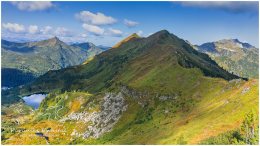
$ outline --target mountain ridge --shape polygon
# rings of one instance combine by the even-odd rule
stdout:
[[[18,43],[2,40],[2,65],[3,71],[8,69],[10,74],[10,69],[16,69],[22,73],[20,75],[24,74],[26,78],[26,73],[33,73],[34,78],[39,76],[50,70],[55,70],[68,67],[69,66],[78,65],[82,63],[89,58],[105,50],[103,50],[97,47],[93,44],[87,48],[83,48],[78,46],[76,47],[68,45],[60,40],[59,38],[55,37],[49,39],[36,42]],[[15,74],[18,72],[14,72],[11,82],[7,81],[3,80],[3,85],[6,86],[21,85],[27,82],[14,83],[15,81],[19,82]],[[5,79],[6,77],[1,76]],[[10,82],[6,84],[5,82]]]
[[[167,31],[160,31],[147,38],[132,39],[121,44],[118,48],[105,51],[95,56],[85,64],[48,72],[32,82],[22,87],[6,90],[2,96],[2,104],[5,99],[11,99],[33,94],[41,93],[48,94],[37,110],[30,115],[21,116],[24,120],[15,128],[51,129],[48,133],[43,131],[42,134],[50,137],[48,143],[53,144],[173,144],[197,144],[204,140],[232,130],[240,130],[240,126],[244,123],[244,117],[251,110],[258,111],[258,80],[245,80],[224,70],[206,54],[196,51],[190,44]],[[25,132],[8,134],[9,123],[5,121],[3,129],[6,144],[32,144],[36,142],[43,144],[47,142],[37,137],[28,138]],[[15,109],[5,108],[3,113],[14,113]],[[66,129],[65,135],[52,132]],[[20,102],[12,104],[21,107]],[[258,119],[252,122],[257,125]],[[8,122],[8,114],[4,117]]]
[[[122,44],[129,41],[130,40],[140,38],[139,34],[138,36],[137,33],[134,33],[132,34],[119,42],[111,48],[116,48],[120,46]]]
[[[153,59],[157,58],[161,58],[163,62],[168,62],[173,66],[177,65],[188,69],[197,68],[202,71],[205,76],[214,77],[219,77],[228,80],[239,78],[239,77],[231,74],[219,67],[214,61],[209,58],[206,54],[200,53],[195,50],[184,41],[173,35],[172,35],[167,31],[163,30],[156,33],[147,38],[132,39],[120,45],[118,49],[111,49],[104,52],[96,56],[90,61],[86,64],[65,69],[54,71],[50,71],[42,76],[34,82],[22,89],[27,93],[29,88],[33,93],[38,92],[44,92],[49,91],[54,89],[87,90],[91,92],[96,92],[106,87],[111,86],[116,79],[124,74],[124,70],[129,70],[124,68],[130,65],[126,64],[131,64],[139,58],[143,58],[143,60],[151,60],[151,64],[148,66],[159,65],[158,62]],[[49,83],[48,86],[44,85],[44,88],[41,84],[42,81]],[[94,82],[97,86],[89,86]],[[172,59],[172,64],[168,61]],[[102,78],[97,77],[102,75]],[[109,74],[105,72],[110,71]],[[83,82],[84,80],[89,82]],[[54,78],[54,76],[58,76]],[[139,76],[135,75],[137,77]]]
[[[201,52],[205,53],[207,54],[221,66],[230,72],[231,72],[239,76],[241,76],[247,78],[258,78],[258,61],[259,49],[247,43],[242,42],[237,39],[223,39],[218,41],[214,42],[205,43],[199,46],[194,46],[194,48]]]

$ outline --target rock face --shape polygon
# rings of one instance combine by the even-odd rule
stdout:
[[[98,111],[90,113],[86,112],[78,113],[72,113],[66,117],[60,120],[62,122],[69,120],[83,121],[85,124],[90,123],[90,124],[85,132],[86,133],[79,133],[75,130],[73,131],[71,135],[73,136],[87,138],[91,137],[96,138],[100,137],[100,136],[106,132],[110,131],[112,128],[117,122],[121,116],[122,112],[126,111],[127,107],[127,105],[123,96],[121,92],[117,93],[119,94],[110,93],[106,93],[104,97],[103,103],[102,103],[100,111]]]

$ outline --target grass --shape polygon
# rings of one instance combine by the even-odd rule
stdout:
[[[180,98],[184,99],[189,97],[195,99],[193,100],[184,101],[187,103],[194,100],[194,104],[186,105],[190,110],[183,109],[181,105],[180,107],[181,100],[170,100],[162,101],[155,97],[136,99],[130,97],[126,97],[128,108],[126,112],[124,112],[122,116],[111,132],[106,133],[101,137],[97,139],[89,138],[91,139],[72,138],[70,135],[75,128],[78,130],[84,130],[87,125],[82,123],[68,122],[61,124],[55,120],[41,120],[38,122],[30,122],[18,127],[28,129],[31,127],[42,128],[50,127],[54,130],[60,129],[66,129],[66,135],[57,134],[49,140],[51,144],[135,144],[197,144],[210,137],[218,135],[225,132],[239,128],[244,116],[248,111],[252,110],[258,113],[258,80],[242,81],[230,83],[218,79],[206,78],[204,82],[203,82],[194,89],[189,90],[190,95],[184,94]],[[24,136],[25,134],[21,133],[12,135],[10,139],[5,143],[12,144],[18,144],[23,139],[23,144],[44,144],[45,141],[42,140],[37,137],[31,138]],[[77,100],[66,99],[69,101],[66,105],[71,105],[75,111],[81,111],[78,107],[78,97],[82,97],[86,96],[88,100],[92,99],[88,93],[80,92],[72,92],[59,94],[54,97],[62,99],[67,95]],[[137,101],[147,102],[146,106],[142,107]],[[246,93],[242,93],[245,88],[251,88]],[[90,106],[90,104],[84,104],[84,108]],[[192,90],[196,90],[198,92],[193,92]],[[55,101],[53,97],[51,101]]]
[[[67,137],[59,136],[52,139],[51,143],[58,144],[153,144],[196,144],[205,139],[239,127],[242,121],[244,116],[249,110],[253,110],[258,113],[258,80],[243,81],[243,80],[228,82],[226,79],[238,78],[230,74],[220,68],[204,54],[200,54],[191,49],[177,38],[170,36],[165,32],[161,35],[154,35],[146,39],[135,39],[127,42],[116,49],[111,49],[97,56],[85,65],[47,73],[33,84],[21,90],[21,92],[33,92],[47,90],[51,91],[58,88],[63,90],[57,93],[53,92],[44,100],[39,109],[35,121],[28,121],[28,127],[32,127],[36,125],[47,126],[39,124],[48,118],[43,114],[49,113],[54,121],[48,124],[55,126],[59,125],[58,118],[54,115],[58,109],[60,116],[65,116],[72,112],[79,112],[87,109],[92,106],[91,111],[99,110],[101,100],[105,92],[119,92],[121,84],[126,86],[137,93],[142,93],[138,98],[134,98],[130,95],[126,95],[128,107],[112,130],[97,139],[87,139],[77,138],[69,136],[75,127],[78,130],[86,130],[87,124],[77,123],[72,121],[63,125],[67,130]],[[168,96],[173,98],[165,100],[160,100],[159,96]],[[58,105],[56,109],[49,107]],[[248,91],[244,93],[242,92],[249,87]],[[12,144],[8,139],[7,143]],[[178,65],[180,61],[183,65]],[[30,143],[30,141],[25,141],[25,143]],[[73,92],[74,88],[78,91]],[[65,141],[57,140],[59,138]],[[70,92],[66,92],[67,88]],[[175,40],[176,44],[172,43]],[[20,135],[16,134],[13,137]]]
[[[213,84],[207,88],[211,91],[210,94],[206,92],[201,95],[200,99],[190,111],[184,112],[175,105],[173,101],[160,102],[152,100],[151,101],[148,106],[143,108],[135,102],[130,100],[130,104],[128,109],[111,132],[106,134],[97,140],[82,140],[81,143],[88,144],[179,144],[183,143],[193,144],[197,144],[201,141],[210,137],[232,130],[239,128],[246,113],[252,110],[258,113],[258,85],[257,80],[251,80],[248,82],[232,83],[220,82],[223,84]],[[249,91],[243,94],[242,92],[246,87],[250,87]],[[152,108],[151,113],[145,113]],[[165,108],[170,112],[165,113]],[[143,121],[137,123],[137,119]],[[201,86],[206,87],[206,84]],[[152,119],[148,115],[151,115]]]

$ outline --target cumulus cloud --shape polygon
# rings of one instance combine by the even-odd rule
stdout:
[[[72,32],[67,29],[68,28],[62,27],[57,27],[55,31],[54,30],[54,34],[55,36],[66,37],[72,36]]]
[[[123,33],[122,31],[117,29],[109,28],[107,34],[115,37],[120,37],[124,34]]]
[[[32,1],[28,2],[30,1],[14,2],[16,1],[10,3],[12,4],[18,8],[19,10],[28,11],[39,11],[48,9],[54,6],[52,2],[44,1]]]
[[[89,11],[80,11],[82,12],[75,14],[76,18],[85,23],[95,25],[104,25],[113,24],[117,22],[118,21],[114,18],[110,16],[106,16],[105,14],[99,12],[97,13],[96,14]]]
[[[124,19],[124,24],[128,27],[134,27],[138,25],[140,23],[126,19]]]
[[[258,2],[254,2],[238,1],[184,1],[186,2],[181,2],[180,1],[181,5],[191,7],[211,8],[220,9],[226,11],[235,13],[252,12],[258,12]]]
[[[24,25],[16,24],[18,23],[5,23],[2,25],[3,29],[7,30],[11,32],[18,33],[22,33],[26,31]]]
[[[54,28],[50,26],[38,27],[40,26],[35,25],[31,25],[25,26],[21,24],[13,23],[4,23],[2,26],[2,36],[3,38],[7,38],[10,40],[24,40],[35,41],[45,39],[47,39],[54,36],[57,36],[61,38],[74,38],[76,35],[71,31],[64,27],[60,27]]]
[[[51,34],[53,29],[51,26],[45,26],[44,28],[39,31],[43,34]]]
[[[82,26],[86,31],[98,36],[102,35],[103,33],[104,35],[104,29],[100,27],[97,26],[84,23],[83,25],[82,23]]]
[[[39,30],[37,25],[30,25],[28,28],[28,32],[31,34],[36,34],[40,31]]]

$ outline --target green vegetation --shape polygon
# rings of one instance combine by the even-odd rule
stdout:
[[[104,52],[96,56],[85,64],[54,71],[50,71],[33,82],[23,87],[13,89],[5,93],[4,98],[17,94],[21,96],[36,93],[50,93],[41,104],[37,111],[27,123],[18,126],[18,128],[30,129],[32,127],[40,128],[62,129],[66,130],[65,134],[55,133],[56,135],[50,137],[49,143],[52,144],[197,144],[211,137],[219,136],[219,134],[238,129],[242,123],[244,135],[247,135],[247,142],[253,143],[258,140],[252,134],[252,127],[257,131],[258,118],[248,114],[247,118],[243,118],[245,114],[252,110],[258,116],[258,80],[250,80],[246,81],[224,70],[206,55],[195,50],[183,40],[163,30],[154,34],[147,38],[139,38],[131,39],[121,44],[116,48]],[[85,138],[73,136],[75,130],[82,132],[86,131],[89,125],[81,120],[77,121],[69,120],[63,123],[60,120],[72,113],[76,113],[84,111],[88,111],[88,113],[99,111],[102,107],[102,101],[107,92],[117,93],[122,92],[122,96],[126,101],[127,107],[111,130],[96,138]],[[11,137],[5,140],[5,144],[45,144],[42,140],[37,137],[28,138],[26,133],[13,133]],[[236,134],[230,133],[229,137],[235,137]]]
[[[1,47],[2,55],[1,59],[2,63],[2,70],[4,74],[2,81],[2,85],[10,87],[16,87],[31,82],[34,78],[39,76],[51,70],[55,70],[67,67],[69,66],[78,65],[82,63],[87,59],[96,55],[105,50],[97,47],[93,44],[89,43],[75,44],[71,46],[66,44],[55,37],[50,39],[37,42],[21,43],[16,43],[2,40],[2,49]]]
[[[24,72],[20,70],[11,68],[2,68],[1,71],[2,83],[1,85],[5,87],[11,87],[23,85],[32,81],[36,78],[35,77],[32,73]]]
[[[255,119],[259,117],[251,111],[252,112],[247,113],[244,120],[241,125],[240,129],[226,132],[214,137],[212,137],[201,142],[201,144],[212,144],[225,145],[236,144],[236,145],[240,144],[244,144],[255,145],[259,144],[259,126],[256,126],[258,121],[259,120]]]
[[[91,94],[87,93],[79,92],[68,92],[62,93],[58,91],[57,91],[49,94],[41,103],[36,115],[35,116],[37,121],[46,120],[46,119],[50,120],[51,119],[58,120],[63,117],[73,112],[79,112],[85,109],[83,109],[79,108],[83,105],[87,103],[90,99]]]
[[[125,77],[127,77],[136,82],[146,76],[142,82],[149,78],[151,71],[160,70],[161,65],[166,70],[174,70],[177,68],[175,76],[171,76],[172,80],[168,80],[164,78],[164,80],[176,82],[173,78],[178,77],[177,82],[181,82],[185,84],[189,84],[189,82],[183,82],[182,75],[184,73],[190,69],[190,73],[195,74],[194,78],[198,78],[196,75],[201,76],[206,75],[206,76],[223,78],[227,80],[235,79],[240,77],[231,74],[221,68],[206,55],[195,50],[184,41],[166,31],[161,31],[147,38],[139,38],[133,39],[121,45],[116,49],[111,49],[96,56],[88,63],[84,65],[77,66],[55,71],[51,71],[37,79],[36,81],[20,89],[20,94],[28,94],[40,92],[49,92],[56,89],[60,89],[64,91],[80,90],[92,93],[96,93],[108,88],[118,83],[131,84],[130,80],[126,81]],[[161,74],[157,74],[158,77],[164,77],[163,73]],[[178,71],[179,67],[181,71]]]

